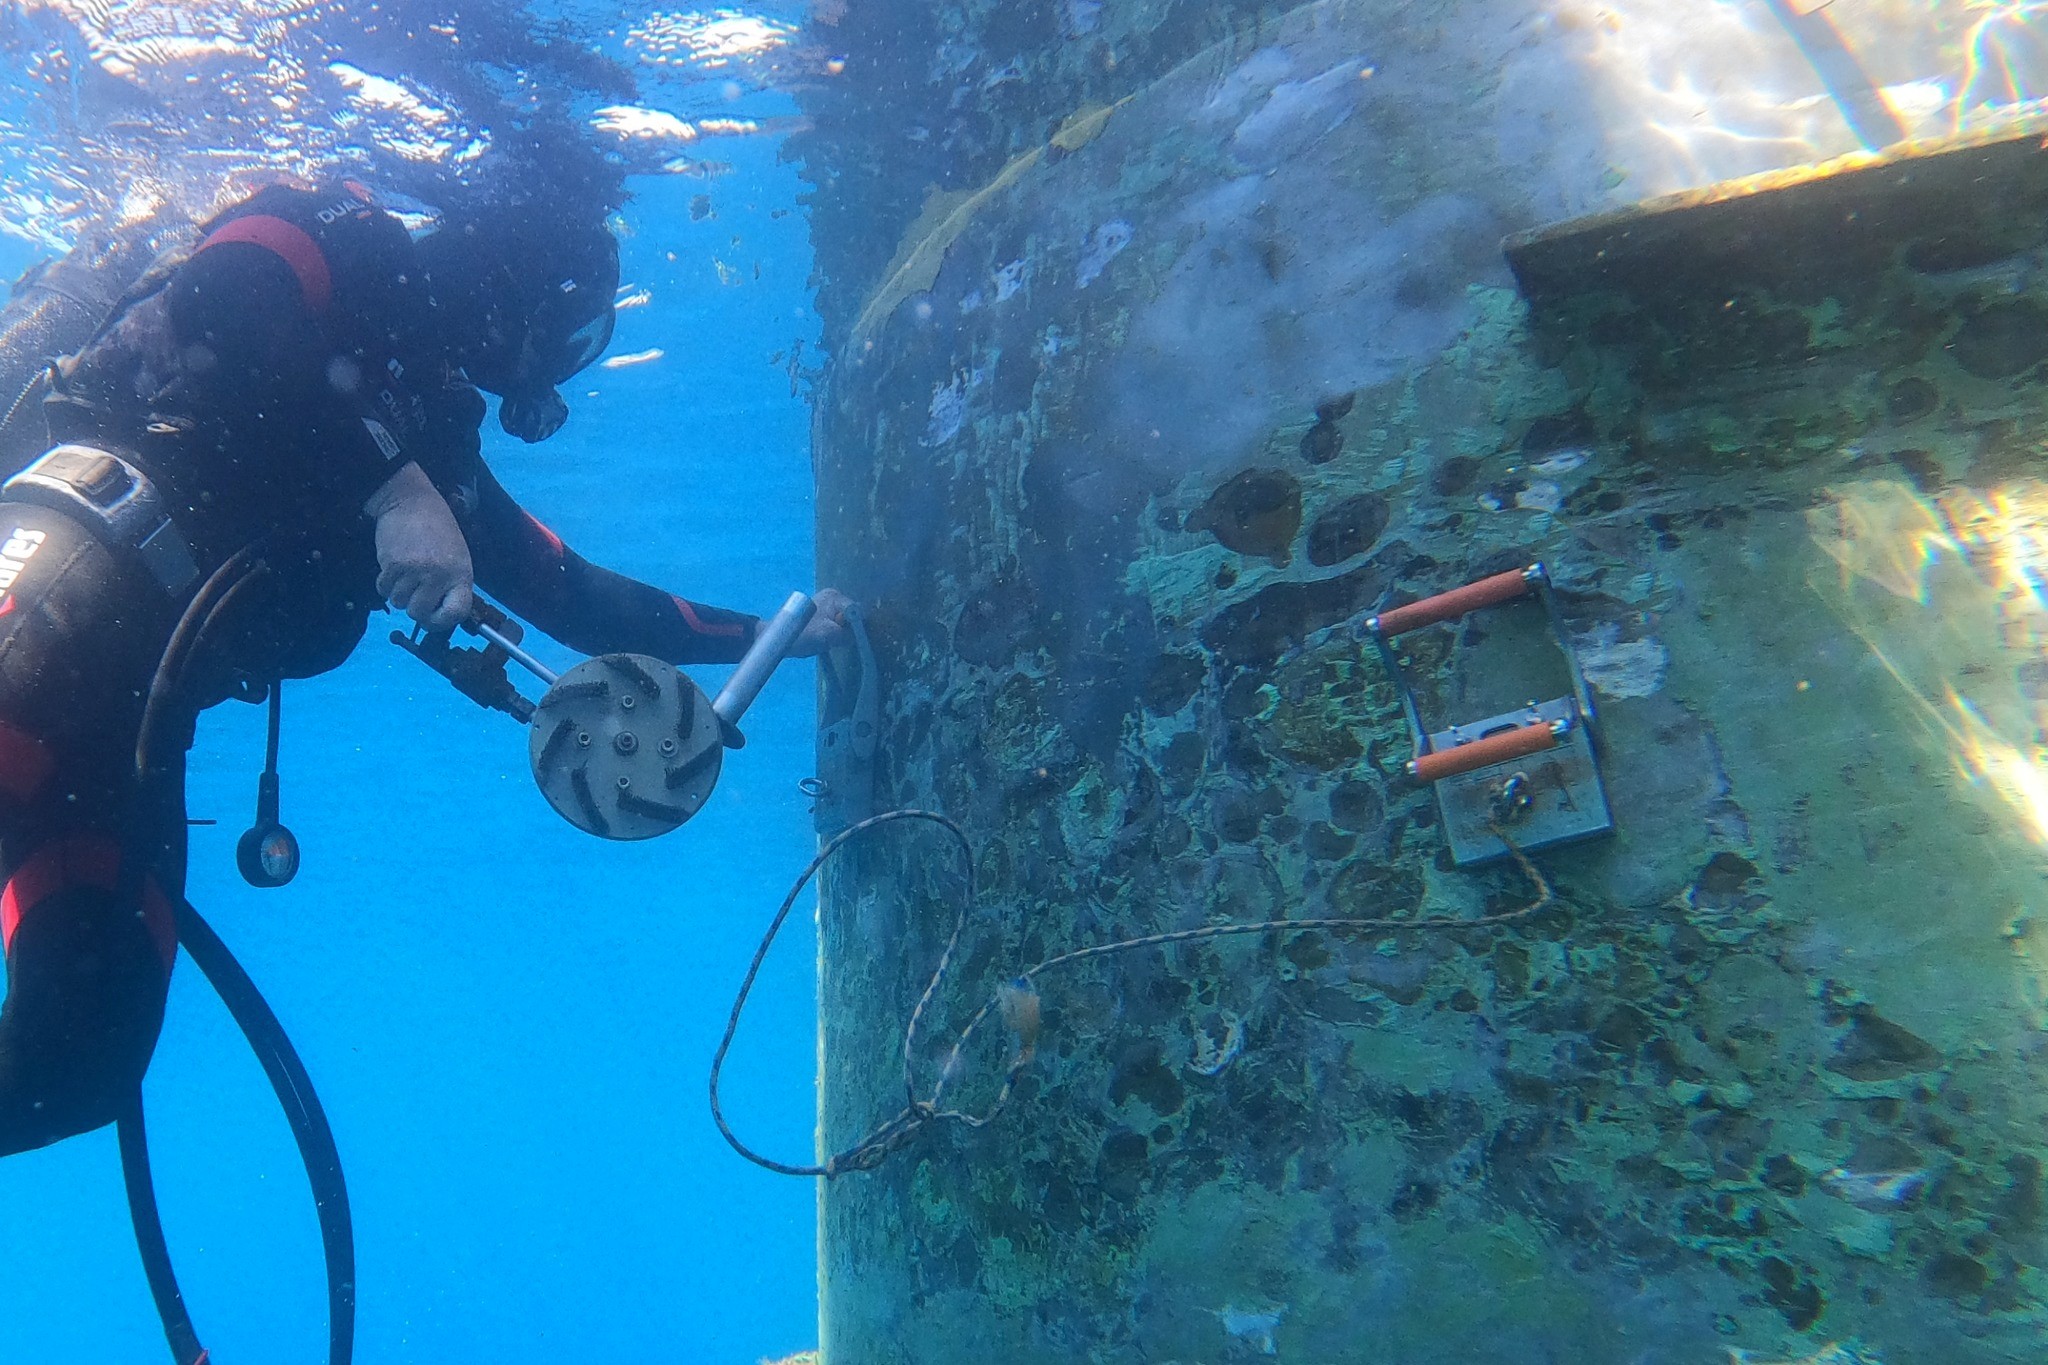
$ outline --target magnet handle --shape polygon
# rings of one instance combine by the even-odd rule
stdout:
[[[541,663],[525,650],[511,634],[480,617],[465,624],[465,628],[478,635],[501,650],[512,660],[519,663],[546,685],[552,687],[559,679],[559,675]]]
[[[1564,727],[1557,723],[1537,722],[1461,745],[1421,755],[1409,763],[1408,770],[1412,776],[1427,782],[1433,782],[1555,748]]]
[[[1544,579],[1544,570],[1540,564],[1500,573],[1428,598],[1389,610],[1369,619],[1367,628],[1383,638],[1390,638],[1425,626],[1455,619],[1473,611],[1511,601],[1532,592]]]
[[[757,697],[776,668],[816,613],[815,604],[806,593],[796,592],[791,594],[781,609],[762,626],[754,642],[713,702],[712,709],[728,727],[735,726]]]

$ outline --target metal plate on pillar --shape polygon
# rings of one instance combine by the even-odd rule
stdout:
[[[1464,726],[1451,726],[1430,736],[1430,752],[1445,753],[1486,736],[1536,725],[1557,727],[1559,733],[1553,748],[1435,781],[1434,785],[1446,840],[1456,864],[1464,868],[1506,856],[1510,850],[1495,828],[1506,829],[1518,848],[1538,849],[1613,832],[1614,823],[1599,769],[1591,729],[1568,696]]]
[[[814,800],[813,816],[817,834],[828,837],[873,814],[874,759],[879,731],[879,690],[875,656],[860,608],[847,607],[844,618],[850,643],[821,658],[820,727],[817,740],[817,774],[803,788]]]

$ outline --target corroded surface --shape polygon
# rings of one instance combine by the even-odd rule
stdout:
[[[1863,329],[1913,334],[1944,330],[1958,301],[1969,307],[1969,324],[1950,339],[1965,370],[1986,378],[2017,377],[2048,354],[2036,308],[1991,295],[1964,301],[1929,286],[1929,280],[1956,280],[2026,258],[2048,243],[2048,145],[2039,126],[2027,131],[1848,157],[1825,166],[1758,176],[1511,237],[1504,248],[1538,328],[1566,336],[1590,335],[1629,345],[1637,352],[1636,382],[1650,387],[1685,386],[1702,367],[1800,365],[1815,349],[1870,345],[1871,335],[1835,338],[1829,309],[1788,315],[1783,303],[1831,300]]]
[[[1601,711],[1615,838],[1541,856],[1561,903],[1517,929],[1355,941],[1308,932],[1126,955],[1046,977],[1040,1055],[1011,1111],[986,1131],[936,1130],[879,1170],[824,1190],[825,1358],[839,1365],[1006,1360],[1415,1362],[2036,1361],[2044,1355],[2043,1097],[2039,815],[2026,801],[2040,729],[2039,489],[2041,261],[2026,253],[1959,271],[1895,265],[1877,317],[1828,296],[1756,297],[1755,325],[1802,340],[1796,354],[1647,385],[1630,336],[1538,333],[1491,243],[1534,222],[1531,190],[1475,143],[1402,156],[1390,120],[1494,85],[1412,83],[1306,141],[1258,123],[1280,93],[1313,111],[1317,80],[1370,43],[1386,80],[1438,30],[1411,7],[1320,5],[1122,88],[1088,90],[982,166],[987,186],[1035,146],[1047,148],[952,230],[935,272],[836,363],[818,415],[822,575],[868,600],[888,693],[878,782],[881,803],[943,807],[982,839],[986,897],[937,1031],[957,1026],[1011,971],[1072,946],[1232,918],[1497,912],[1528,895],[1513,869],[1453,870],[1426,795],[1394,780],[1409,751],[1392,686],[1349,627],[1368,611],[1538,558],[1550,563]],[[824,894],[825,1139],[838,1146],[901,1105],[900,1028],[943,941],[959,886],[943,847],[914,833],[879,840],[832,870]],[[1541,684],[1540,631],[1507,609],[1403,641],[1427,719],[1468,720]],[[1293,333],[1228,290],[1262,278],[1283,301],[1346,284],[1346,309]],[[1210,391],[1241,370],[1247,398],[1170,385],[1177,327]],[[1367,255],[1340,270],[1305,167]],[[1115,109],[1071,149],[1051,141],[1078,110]],[[985,1096],[1002,1063],[992,1040],[972,1070]],[[834,321],[850,334],[867,299],[846,293]]]
[[[1504,246],[1523,292],[1535,303],[1568,302],[1609,283],[1606,276],[1626,259],[1633,268],[1619,284],[1630,293],[1655,292],[1660,272],[1687,271],[1702,254],[1701,270],[1730,279],[1724,260],[1743,260],[1742,281],[1798,263],[1806,269],[1837,273],[1827,284],[1838,292],[1852,270],[1892,264],[1896,254],[1916,249],[1919,264],[1954,269],[2001,260],[2041,244],[2041,229],[2032,211],[2042,200],[2042,125],[2034,125],[1926,143],[1903,143],[1879,153],[1857,152],[1822,164],[1799,166],[1669,195],[1590,218],[1514,234]],[[1768,240],[1777,249],[1758,260],[1755,244]]]

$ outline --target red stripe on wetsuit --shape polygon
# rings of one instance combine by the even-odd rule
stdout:
[[[23,917],[52,895],[76,886],[87,886],[111,893],[120,890],[122,853],[118,840],[106,835],[75,835],[51,842],[34,852],[16,871],[0,892],[0,951],[10,950]],[[153,876],[143,878],[141,915],[168,972],[176,955],[176,926],[170,903]]]
[[[695,633],[709,637],[732,638],[741,637],[747,628],[741,623],[718,624],[706,623],[698,616],[694,605],[682,598],[671,595],[671,599],[683,618],[686,625]]]
[[[269,251],[281,259],[296,277],[308,308],[316,312],[325,310],[331,301],[333,289],[331,272],[324,254],[315,239],[302,228],[282,218],[265,214],[250,214],[230,221],[214,231],[199,245],[194,254],[222,245],[239,243],[257,246]]]
[[[557,562],[566,559],[567,553],[566,545],[560,536],[529,512],[525,515],[532,528],[542,537]]]

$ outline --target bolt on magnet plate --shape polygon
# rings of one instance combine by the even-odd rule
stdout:
[[[541,700],[530,732],[529,751],[534,779],[551,806],[578,828],[611,840],[640,840],[666,834],[700,810],[720,775],[723,749],[720,724],[705,694],[674,667],[645,655],[613,654],[591,658],[564,673]]]

